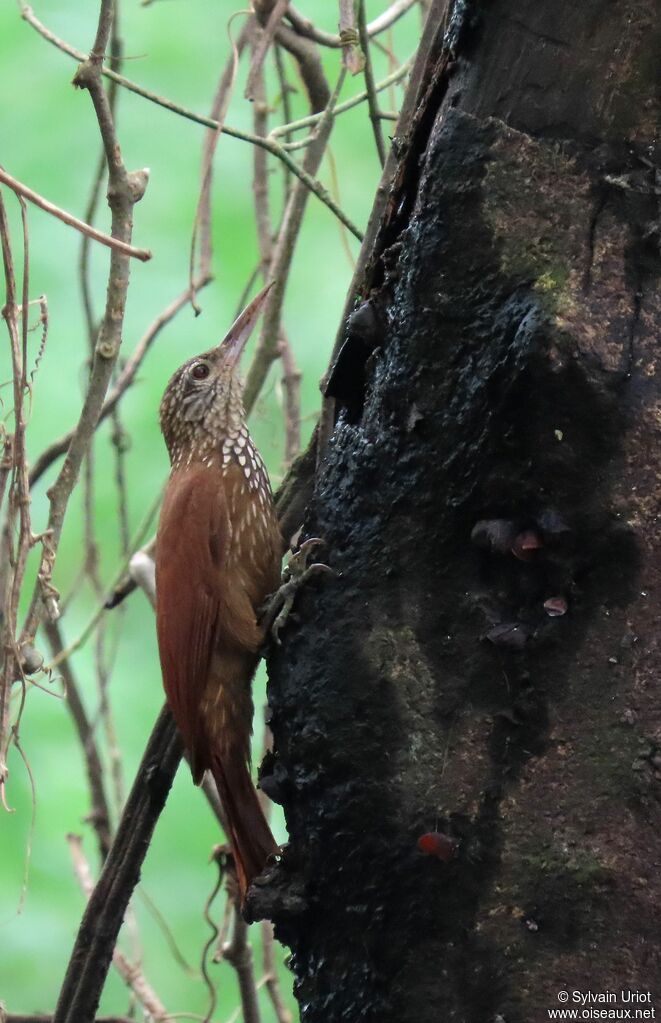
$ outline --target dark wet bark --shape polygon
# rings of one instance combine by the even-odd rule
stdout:
[[[661,654],[658,637],[661,566],[658,492],[661,391],[656,363],[661,313],[655,278],[658,273],[658,98],[659,8],[653,1],[494,0],[453,5],[446,52],[437,39],[431,49],[424,98],[401,150],[399,170],[360,292],[371,299],[333,383],[341,412],[307,513],[306,534],[323,536],[336,577],[310,584],[270,666],[275,749],[265,785],[285,806],[292,844],[273,880],[253,902],[254,912],[270,912],[289,945],[304,1023],[439,1021],[530,1023],[558,1005],[558,991],[655,990],[660,998]],[[448,862],[419,852],[417,838],[438,830],[458,842],[458,855]],[[550,597],[566,602],[567,613],[551,618],[543,606]],[[505,520],[479,529],[476,544],[470,535],[480,520]]]

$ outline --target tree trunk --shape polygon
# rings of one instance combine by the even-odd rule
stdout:
[[[658,503],[660,394],[655,333],[661,325],[654,276],[658,271],[658,179],[654,177],[660,19],[657,0],[492,0],[490,4],[457,1],[431,46],[411,132],[396,142],[400,162],[359,292],[370,301],[346,325],[347,340],[330,382],[340,413],[308,510],[304,533],[323,537],[334,575],[308,584],[269,671],[275,751],[264,784],[285,806],[291,842],[273,883],[254,902],[253,911],[272,914],[280,937],[290,945],[303,1023],[440,1021],[532,1023],[561,1005],[558,992],[596,992],[661,991],[659,954],[661,743],[661,655],[654,625],[661,592]]]

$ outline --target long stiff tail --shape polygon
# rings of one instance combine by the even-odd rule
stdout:
[[[244,758],[238,750],[235,755],[221,756],[213,752],[211,759],[211,771],[216,783],[224,810],[237,873],[242,904],[253,878],[262,872],[270,855],[278,852],[278,847],[264,815]]]

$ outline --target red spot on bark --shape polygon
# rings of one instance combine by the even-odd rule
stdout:
[[[555,597],[551,597],[544,601],[544,608],[547,614],[551,617],[556,617],[563,616],[567,611],[568,607],[567,602],[564,597],[560,596]]]
[[[434,856],[443,862],[449,862],[457,856],[458,850],[458,842],[443,833],[437,832],[430,832],[422,835],[418,838],[417,843],[419,850],[426,855]]]
[[[540,536],[534,530],[529,530],[518,534],[511,548],[513,554],[520,560],[529,560],[534,556],[534,552],[543,546]]]

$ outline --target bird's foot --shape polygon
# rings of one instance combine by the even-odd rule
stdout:
[[[314,576],[326,573],[335,574],[334,570],[325,564],[312,560],[318,550],[325,543],[321,538],[308,538],[290,558],[283,571],[281,586],[270,597],[263,608],[260,620],[266,638],[270,637],[277,646],[281,645],[280,634],[289,617],[299,590]]]

